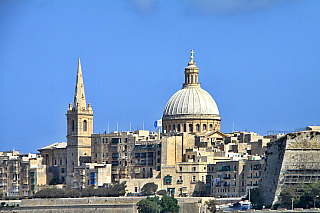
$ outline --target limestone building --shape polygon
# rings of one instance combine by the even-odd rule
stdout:
[[[33,195],[37,191],[39,186],[46,184],[46,166],[41,164],[43,158],[35,154],[28,153],[24,154],[18,152],[20,151],[7,151],[0,153],[0,197],[25,197]]]
[[[89,102],[86,106],[86,101],[83,80],[80,58],[79,57],[78,65],[76,85],[75,89],[74,102],[73,106],[70,102],[67,112],[67,161],[67,187],[71,187],[72,176],[73,178],[74,167],[80,166],[80,158],[82,157],[91,156],[91,136],[93,133],[93,111]]]
[[[58,183],[66,184],[67,168],[67,144],[66,142],[62,142],[58,143],[58,142],[47,146],[40,149],[38,149],[43,160],[42,161],[42,165],[45,165],[47,170],[46,172],[47,174],[47,183],[49,184],[52,179],[54,178],[56,179]]]
[[[198,82],[198,78],[199,70],[195,63],[193,55],[194,51],[191,51],[190,61],[185,69],[185,82],[181,90],[177,91],[168,101],[164,110],[162,120],[162,124],[163,132],[169,133],[170,132],[184,132],[200,134],[211,131],[216,130],[220,130],[220,125],[221,119],[219,115],[219,111],[217,106],[214,100],[209,93],[202,89]]]
[[[208,164],[208,174],[206,177],[206,194],[209,196],[213,196],[217,198],[228,197],[240,197],[246,195],[249,189],[257,188],[260,182],[263,165],[263,161],[259,159],[255,160],[229,161],[219,162],[215,164]]]

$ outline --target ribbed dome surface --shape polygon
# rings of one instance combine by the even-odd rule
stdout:
[[[202,89],[200,87],[186,87],[178,91],[171,97],[166,106],[164,110],[163,116],[182,115],[198,114],[213,115],[219,115],[218,108],[214,100],[209,93]]]

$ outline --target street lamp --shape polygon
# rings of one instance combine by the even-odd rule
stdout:
[[[314,196],[314,209],[315,207],[315,203],[316,199],[320,196],[318,194],[315,198]]]

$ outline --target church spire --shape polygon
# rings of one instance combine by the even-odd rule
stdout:
[[[74,101],[74,108],[79,110],[80,109],[86,109],[86,102],[84,88],[82,72],[80,58],[79,56],[78,64],[77,77],[75,90]]]

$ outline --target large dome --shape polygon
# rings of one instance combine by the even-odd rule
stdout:
[[[218,108],[214,100],[208,92],[199,87],[194,87],[190,86],[182,89],[176,92],[168,101],[163,113],[163,116],[190,115],[219,115]]]
[[[185,69],[185,82],[181,90],[177,91],[168,101],[164,110],[162,120],[162,128],[163,132],[167,133],[174,132],[185,132],[199,134],[203,134],[210,131],[219,131],[220,127],[221,119],[219,115],[219,111],[217,105],[214,100],[209,93],[202,89],[198,81],[198,75],[199,71],[197,66],[193,59],[193,51],[191,51],[190,61]]]

